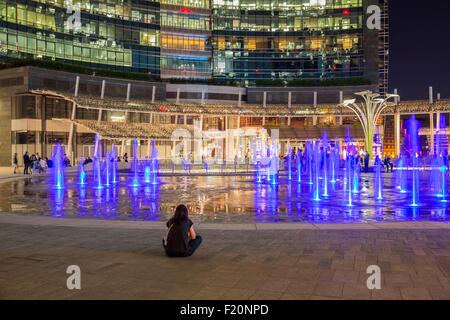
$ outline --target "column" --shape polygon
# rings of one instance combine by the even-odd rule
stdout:
[[[433,155],[435,154],[434,149],[435,151],[435,147],[434,134],[435,133],[434,126],[434,116],[433,112],[431,112],[429,113],[430,123],[430,154]]]
[[[121,149],[121,156],[122,158],[125,152],[125,139],[122,140]],[[125,112],[124,122],[126,123],[128,120],[128,111]]]
[[[75,128],[75,124],[74,122],[76,114],[76,103],[74,102],[72,107],[71,120],[69,132],[68,142],[67,151],[67,156],[71,159],[71,163],[74,164],[73,153],[73,139]],[[80,77],[78,75],[76,78],[74,97],[78,96]]]
[[[203,105],[205,102],[205,89],[202,89],[201,96],[201,104]]]
[[[41,96],[40,98],[41,114],[41,156],[46,158],[47,154],[47,136],[46,131],[47,133],[46,124],[46,101],[45,96]]]
[[[105,93],[106,81],[104,80],[102,80],[101,95],[101,100],[105,99],[104,98]]]
[[[263,107],[266,108],[267,98],[267,92],[264,92],[263,95]]]
[[[313,126],[317,126],[318,120],[318,116],[314,115],[313,118]]]
[[[240,135],[240,116],[237,116],[236,134],[235,135],[236,139],[235,140],[235,146],[234,148],[236,152],[236,155],[237,153],[239,158],[239,152],[238,154],[239,149]]]
[[[429,88],[429,103],[432,104],[433,104],[434,100],[433,93],[433,88],[431,85]]]
[[[155,102],[156,90],[156,86],[153,86],[152,89],[152,94],[151,103],[154,103]]]
[[[122,139],[121,147],[120,150],[120,154],[122,158],[125,152],[124,150],[125,148],[125,139]]]
[[[338,141],[338,145],[340,152],[342,149],[343,143],[343,139],[341,138],[339,138]],[[343,117],[341,114],[338,118],[338,124],[341,126],[343,126]],[[341,90],[340,96],[341,94],[341,98],[343,98],[343,94]]]
[[[180,98],[180,88],[177,88],[176,100],[176,104],[179,104]]]
[[[228,130],[229,120],[227,114],[225,117],[225,136],[224,140],[223,157],[223,158],[225,162],[227,158],[228,148]]]
[[[198,137],[195,137],[198,139],[197,143],[199,150],[198,148],[198,152],[199,158],[196,160],[200,161],[202,160],[203,152],[203,115],[200,115],[200,117],[198,123]],[[195,136],[195,131],[194,133],[194,138]]]
[[[395,153],[395,157],[399,157],[400,155],[400,145],[401,141],[400,132],[400,127],[401,123],[400,118],[400,113],[398,112],[397,111],[394,115],[394,143]]]
[[[398,105],[399,101],[399,97],[395,97],[394,100],[395,104]],[[398,95],[398,89],[394,89],[394,94],[397,95]]]
[[[292,102],[292,92],[288,92],[288,108],[291,108]]]
[[[131,83],[128,83],[127,86],[127,95],[126,100],[127,102],[130,101],[131,93]]]
[[[441,125],[440,121],[441,116],[441,112],[437,112],[436,115],[436,123],[435,134],[436,152],[434,153],[439,154],[441,153],[440,146],[441,148],[441,134],[440,136]]]
[[[440,131],[441,127],[441,112],[438,111],[436,114],[436,130],[437,132]]]
[[[98,117],[97,122],[100,123],[102,118],[102,111],[104,110],[100,109],[98,111]]]

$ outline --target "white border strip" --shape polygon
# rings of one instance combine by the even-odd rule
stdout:
[[[420,221],[418,222],[390,222],[368,223],[340,224],[323,224],[301,223],[244,223],[240,224],[236,223],[197,223],[198,229],[203,230],[254,231],[283,230],[387,230],[408,229],[412,230],[416,229],[450,229],[450,222],[428,222]],[[128,221],[112,220],[104,220],[73,218],[56,218],[44,216],[19,215],[4,213],[0,213],[0,224],[13,224],[39,226],[74,227],[83,228],[98,228],[121,229],[152,230],[166,230],[165,222]]]

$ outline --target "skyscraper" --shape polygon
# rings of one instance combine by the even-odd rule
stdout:
[[[382,92],[386,89],[388,64],[387,1],[369,0],[162,0],[158,1],[138,0],[0,0],[0,60],[8,60],[21,58],[51,60],[103,69],[144,73],[161,78],[206,79],[233,81],[250,86],[259,80],[291,81],[296,80],[345,80],[353,79],[354,83],[378,83]],[[367,8],[375,4],[381,8],[381,30],[369,30],[366,23],[369,16]]]

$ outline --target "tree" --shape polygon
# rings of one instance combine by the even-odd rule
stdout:
[[[356,115],[362,126],[364,133],[366,150],[370,153],[372,153],[373,142],[376,131],[376,124],[383,110],[388,107],[397,104],[394,102],[387,101],[392,98],[397,98],[400,96],[393,94],[387,94],[385,98],[380,98],[380,94],[370,91],[356,92],[355,95],[359,96],[363,98],[363,102],[360,103],[356,103],[356,99],[345,100],[341,105],[353,111]]]

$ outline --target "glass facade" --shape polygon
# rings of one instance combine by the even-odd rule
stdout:
[[[213,38],[214,58],[213,75],[218,78],[254,80],[261,79],[315,79],[361,77],[364,73],[363,46],[363,7],[362,0],[213,0],[213,17],[214,29]]]
[[[210,42],[211,36],[211,21],[210,0],[161,0],[161,77],[165,78],[206,79],[211,78],[211,67],[212,55]]]
[[[26,58],[52,60],[81,64],[97,68],[105,68],[120,71],[129,71],[144,72],[159,75],[160,64],[159,55],[159,3],[147,1],[123,0],[41,0],[34,1],[26,0],[0,0],[0,54],[12,58]],[[76,23],[75,15],[79,8],[80,25]]]
[[[119,71],[147,73],[165,78],[207,79],[211,78],[241,81],[250,84],[259,79],[344,79],[364,76],[366,62],[364,56],[364,0],[163,0],[157,1],[139,0],[0,0],[0,55],[3,59],[24,58],[54,60]],[[80,8],[80,25],[71,28],[70,22],[75,13],[69,8]]]

